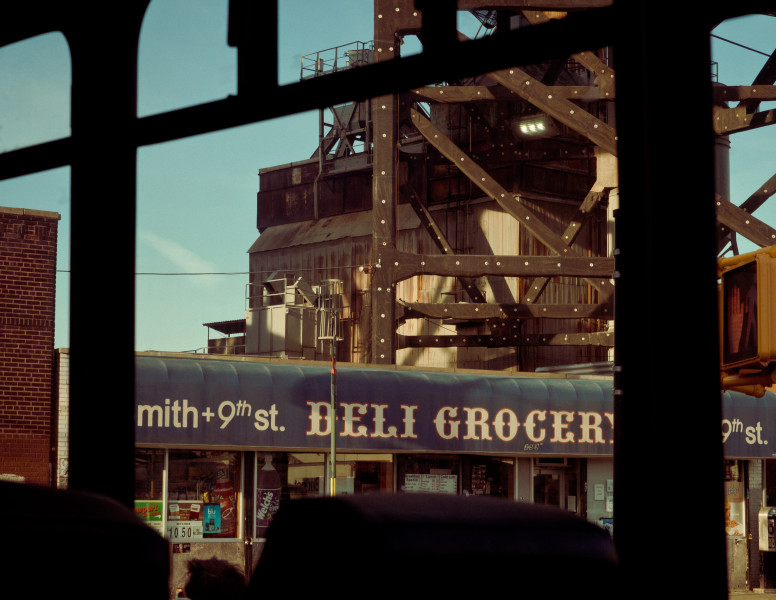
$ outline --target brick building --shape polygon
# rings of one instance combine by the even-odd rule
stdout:
[[[52,408],[54,374],[53,370],[57,241],[59,214],[54,212],[0,207],[0,476],[9,479],[21,479],[30,484],[52,485],[55,473],[53,458],[57,442],[56,415]]]

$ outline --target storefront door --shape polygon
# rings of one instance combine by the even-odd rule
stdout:
[[[566,510],[577,512],[579,508],[579,486],[578,467],[575,461],[570,460],[568,464],[564,463],[556,465],[541,463],[535,464],[533,476],[533,502],[537,504],[553,505]]]
[[[561,507],[561,500],[564,492],[563,487],[563,473],[561,469],[550,467],[544,467],[535,469],[534,476],[534,503],[541,504],[546,504]]]

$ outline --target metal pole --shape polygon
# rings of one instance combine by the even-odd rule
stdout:
[[[331,375],[331,389],[330,422],[331,426],[330,433],[330,494],[332,497],[336,495],[336,422],[337,400],[337,377],[336,364],[337,322],[336,310],[332,316],[333,328],[334,326],[331,342],[331,358],[332,362]]]

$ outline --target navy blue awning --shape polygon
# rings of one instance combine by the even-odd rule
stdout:
[[[337,373],[337,448],[352,451],[472,452],[492,454],[611,455],[614,450],[612,380],[521,376],[443,371],[423,371],[395,368],[340,366]],[[136,358],[136,442],[141,445],[325,450],[330,447],[329,412],[332,379],[329,365],[140,355]],[[769,392],[763,399],[732,392],[724,393],[722,430],[726,456],[739,458],[772,457],[776,449],[768,445],[769,430],[776,431],[776,396]],[[670,405],[674,394],[666,394],[666,432],[656,432],[664,440],[668,431],[681,446],[681,428],[693,425],[672,423]]]

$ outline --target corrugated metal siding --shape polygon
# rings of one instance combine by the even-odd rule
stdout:
[[[267,229],[251,249],[252,280],[257,280],[260,272],[287,271],[304,277],[313,284],[329,278],[342,279],[345,284],[345,320],[351,325],[346,341],[340,345],[341,361],[368,362],[371,331],[370,279],[367,268],[371,263],[371,212],[360,212]],[[432,215],[458,252],[470,254],[547,255],[547,249],[495,203],[485,198],[470,202],[451,202],[444,206],[433,206]],[[408,348],[397,351],[397,364],[420,366],[531,370],[537,366],[603,360],[606,351],[582,347],[526,347],[521,349],[507,348]],[[469,300],[455,278],[426,275],[396,283],[396,298],[410,302],[452,302]],[[401,205],[398,210],[400,231],[397,242],[399,250],[420,254],[439,254],[438,249],[409,206]],[[554,304],[574,304],[596,302],[597,298],[587,285],[573,279],[559,278],[550,282],[540,302]],[[519,303],[531,282],[518,278],[480,277],[478,283],[488,302]],[[482,334],[490,331],[485,324],[469,326],[466,330],[428,319],[411,319],[402,324],[396,332],[402,335]],[[560,235],[578,208],[571,204],[523,199],[534,213]],[[523,334],[589,331],[605,327],[605,323],[570,320],[528,320],[520,326]],[[605,254],[605,224],[598,215],[578,238],[573,248],[582,254]],[[327,359],[328,346],[321,358]]]

